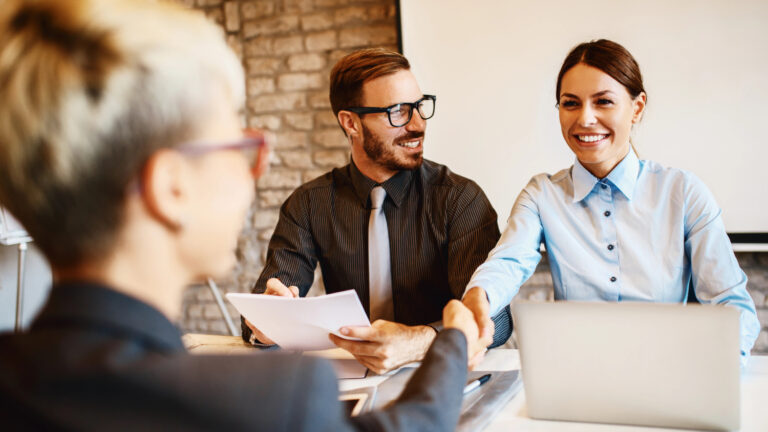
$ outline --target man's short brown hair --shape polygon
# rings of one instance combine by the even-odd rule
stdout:
[[[331,72],[330,79],[330,98],[332,109],[336,116],[340,110],[361,106],[362,88],[365,82],[403,70],[410,70],[410,63],[402,54],[382,48],[371,48],[356,51],[344,57],[336,63]]]

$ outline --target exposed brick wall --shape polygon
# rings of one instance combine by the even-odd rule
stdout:
[[[278,207],[298,185],[348,161],[348,145],[331,111],[328,96],[328,80],[330,69],[337,60],[350,51],[363,47],[380,46],[396,49],[395,0],[176,0],[182,3],[202,10],[226,31],[228,42],[241,57],[247,73],[247,120],[250,125],[276,131],[279,141],[271,171],[258,182],[257,198],[247,225],[239,239],[238,266],[226,280],[217,281],[224,292],[249,292],[263,266],[266,245],[276,224]],[[736,256],[749,279],[748,288],[756,304],[763,329],[753,351],[768,354],[768,253],[740,253]],[[184,293],[182,330],[226,334],[227,329],[210,292],[205,286],[192,286]],[[553,299],[552,284],[546,257],[528,282],[524,283],[518,299]],[[237,321],[238,315],[230,304],[230,313]]]
[[[755,303],[759,320],[762,326],[762,330],[754,347],[752,353],[768,354],[768,253],[736,253],[737,257],[742,268],[748,276],[748,289]]]
[[[271,130],[277,134],[278,142],[270,171],[257,182],[257,200],[252,209],[252,214],[239,240],[237,267],[227,279],[216,281],[223,292],[249,292],[264,265],[266,245],[276,225],[279,206],[296,187],[336,167],[346,164],[349,159],[349,145],[331,112],[328,94],[330,70],[337,60],[355,49],[374,46],[397,49],[396,0],[176,0],[182,4],[202,10],[225,30],[229,44],[241,58],[246,71],[247,121],[250,126]],[[194,332],[227,333],[226,326],[207,286],[192,286],[184,293],[182,330]],[[231,309],[232,318],[240,319],[238,315]]]

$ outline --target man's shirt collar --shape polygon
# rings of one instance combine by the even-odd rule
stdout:
[[[413,176],[413,170],[402,170],[398,172],[389,179],[380,184],[377,183],[363,174],[356,166],[353,160],[350,160],[349,169],[349,173],[352,184],[356,194],[365,208],[370,208],[370,192],[376,186],[382,186],[387,193],[387,195],[398,208],[404,200]]]

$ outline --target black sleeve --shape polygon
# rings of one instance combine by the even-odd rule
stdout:
[[[447,267],[449,271],[449,282],[454,298],[460,299],[476,268],[485,261],[490,251],[496,244],[500,237],[496,213],[483,191],[476,183],[470,181],[458,190],[449,214],[449,246]],[[510,309],[508,305],[492,318],[495,325],[495,331],[491,348],[504,344],[512,334],[512,325]]]
[[[294,400],[287,401],[295,413],[287,430],[301,430],[325,432],[337,432],[352,431],[357,429],[345,412],[339,400],[338,383],[336,375],[329,362],[313,359],[309,366],[301,369],[298,374],[302,377],[300,381],[304,383],[301,389],[297,389],[293,392]]]
[[[314,274],[317,263],[315,243],[310,228],[309,217],[308,194],[306,190],[300,188],[292,193],[281,207],[277,225],[268,245],[266,264],[253,288],[252,293],[263,293],[266,289],[266,281],[273,277],[278,279],[287,286],[298,286],[301,296],[305,296],[309,290],[314,280]],[[252,333],[241,316],[242,338],[248,343]]]
[[[421,366],[416,370],[397,401],[387,409],[368,413],[352,419],[357,430],[408,431],[452,431],[456,428],[461,408],[464,387],[467,377],[467,343],[464,334],[456,329],[447,329],[440,332],[425,356]]]
[[[356,431],[385,431],[434,432],[455,430],[460,413],[463,395],[462,391],[467,379],[467,346],[466,339],[461,331],[454,329],[447,329],[440,332],[429,349],[420,367],[415,371],[399,398],[387,409],[366,413],[349,419],[338,399],[338,382],[330,363],[326,360],[309,357],[271,355],[257,356],[260,370],[270,375],[262,381],[242,379],[225,381],[234,388],[241,388],[242,396],[238,398],[236,407],[230,408],[239,413],[245,411],[241,406],[254,406],[245,416],[257,429],[273,430],[335,432]],[[244,360],[231,359],[227,362],[244,362]],[[221,401],[223,407],[230,406]]]
[[[496,244],[500,237],[496,213],[486,196],[476,183],[469,181],[455,189],[455,195],[448,210],[448,237],[449,241],[447,259],[447,267],[449,271],[449,284],[454,298],[461,298],[476,268],[485,261],[490,251]]]

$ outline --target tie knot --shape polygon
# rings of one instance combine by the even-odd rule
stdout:
[[[381,208],[385,198],[386,198],[386,190],[380,186],[375,186],[371,191],[371,204],[373,209]]]

